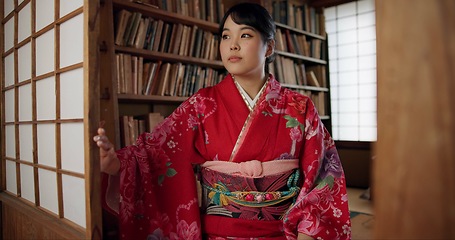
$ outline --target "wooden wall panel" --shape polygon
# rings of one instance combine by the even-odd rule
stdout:
[[[62,221],[43,212],[37,209],[19,201],[15,198],[4,193],[0,193],[0,198],[1,206],[3,239],[85,239],[85,229],[77,226],[70,227],[66,224],[63,224]]]
[[[416,0],[412,1],[376,0],[378,92],[378,139],[376,147],[377,157],[374,162],[374,183],[375,239],[455,239],[455,125],[455,80],[455,0]]]

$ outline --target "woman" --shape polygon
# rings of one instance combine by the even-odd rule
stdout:
[[[100,148],[101,170],[112,175],[120,174],[120,205],[119,214],[122,239],[250,239],[295,239],[301,236],[324,239],[350,239],[350,224],[344,174],[333,141],[324,127],[311,100],[307,97],[282,87],[267,70],[267,65],[273,61],[275,24],[269,14],[260,4],[242,3],[228,10],[220,25],[221,42],[220,48],[223,64],[229,73],[223,81],[213,87],[202,89],[188,99],[171,115],[151,132],[142,134],[134,145],[115,151],[101,127],[94,139]],[[197,169],[197,181],[194,176],[193,169]]]

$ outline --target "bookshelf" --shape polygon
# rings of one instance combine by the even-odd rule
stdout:
[[[225,9],[240,1],[199,1],[200,6],[194,6],[192,0],[183,5],[178,1],[143,1],[139,3],[127,0],[106,0],[101,3],[100,63],[101,78],[100,89],[102,97],[101,106],[105,116],[103,124],[108,129],[117,129],[107,135],[119,147],[123,146],[125,137],[121,130],[121,116],[131,114],[142,118],[150,112],[159,112],[166,117],[182,102],[200,88],[213,85],[220,81],[226,74],[218,52],[219,40],[216,35],[218,28],[218,23]],[[328,73],[327,48],[323,17],[320,10],[312,7],[304,1],[276,1],[252,0],[266,7],[276,20],[277,30],[276,60],[270,67],[272,73],[284,86],[311,97],[317,108],[326,127],[330,130],[330,98]],[[195,11],[198,7],[205,11]],[[194,86],[186,86],[191,81]],[[202,76],[195,80],[194,76]],[[155,72],[154,77],[150,72]]]
[[[181,1],[166,1],[171,4],[163,6],[163,1],[159,1],[154,5],[150,2],[139,3],[125,0],[106,0],[101,5],[101,23],[100,46],[101,72],[106,73],[101,75],[102,108],[106,114],[103,124],[108,129],[116,129],[107,136],[119,147],[124,146],[127,138],[122,130],[126,125],[121,123],[126,115],[135,116],[135,120],[143,121],[150,112],[157,112],[166,117],[181,103],[200,88],[213,85],[220,81],[226,74],[218,53],[218,46],[219,40],[217,35],[220,12],[224,12],[223,7],[204,1],[206,11],[195,11],[196,6],[176,4]]]
[[[270,67],[271,71],[280,83],[286,87],[299,92],[310,97],[314,103],[325,126],[331,133],[331,126],[330,85],[328,71],[328,48],[327,39],[325,31],[325,22],[323,14],[322,7],[313,7],[313,1],[294,1],[290,0],[284,1],[280,0],[268,2],[264,0],[260,2],[266,7],[275,19],[277,28],[276,37],[276,58]]]

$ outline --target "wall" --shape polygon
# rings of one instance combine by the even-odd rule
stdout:
[[[371,180],[372,164],[372,153],[371,144],[367,142],[344,142],[336,141],[335,143],[342,163],[345,174],[347,187],[358,188],[366,188],[370,187]]]

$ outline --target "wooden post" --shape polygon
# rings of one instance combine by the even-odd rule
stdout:
[[[375,220],[374,239],[455,239],[455,76],[455,0],[416,0],[412,1],[376,0],[378,94],[378,136],[373,181]]]
[[[100,191],[101,179],[99,160],[99,150],[92,138],[96,133],[100,119],[99,107],[100,103],[99,84],[99,78],[100,74],[98,54],[98,43],[100,27],[99,28],[100,15],[99,17],[100,5],[99,0],[95,1],[91,0],[84,0],[84,43],[85,47],[84,58],[84,99],[85,101],[84,112],[85,150],[85,169],[86,191],[86,239],[96,240],[101,239],[103,235],[102,218],[101,195]]]

